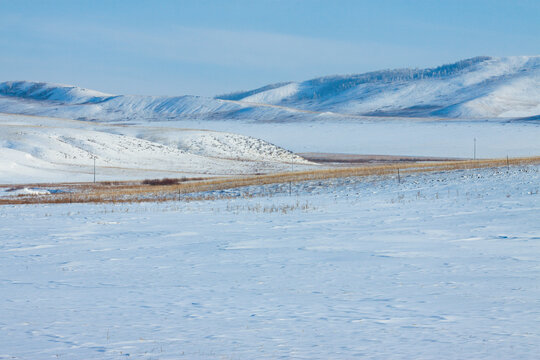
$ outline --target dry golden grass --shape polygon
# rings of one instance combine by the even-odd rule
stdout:
[[[0,204],[43,204],[66,203],[112,203],[169,201],[175,199],[180,199],[185,201],[224,198],[228,196],[209,195],[201,193],[216,190],[223,190],[247,186],[329,179],[335,178],[398,174],[398,168],[401,174],[417,172],[447,171],[465,169],[473,169],[535,164],[540,164],[540,156],[523,158],[452,161],[421,163],[412,163],[342,168],[337,168],[237,177],[217,178],[205,180],[189,179],[176,183],[164,185],[155,185],[160,182],[152,182],[154,185],[143,184],[139,182],[126,182],[47,185],[56,188],[63,187],[71,191],[62,193],[46,195],[27,195],[0,199]],[[47,187],[42,185],[35,185],[39,187]]]

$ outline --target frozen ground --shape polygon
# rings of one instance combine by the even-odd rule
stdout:
[[[537,359],[540,352],[540,221],[540,166],[511,169],[462,171],[407,176],[400,185],[394,177],[311,182],[293,186],[290,196],[288,185],[228,191],[229,196],[255,192],[257,196],[207,202],[104,205],[0,206],[0,359],[66,359],[246,359],[261,358],[330,359]]]

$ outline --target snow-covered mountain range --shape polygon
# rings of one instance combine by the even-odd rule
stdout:
[[[434,68],[418,69],[385,70],[357,75],[323,77],[301,82],[280,83],[249,91],[220,96],[219,98],[254,103],[263,103],[319,112],[328,111],[344,114],[386,116],[442,117],[457,118],[505,118],[528,117],[540,114],[540,56],[501,58],[478,57]]]
[[[145,120],[167,119],[171,117],[198,115],[207,115],[218,114],[238,108],[240,107],[232,102],[194,96],[166,97],[119,95],[112,95],[68,85],[37,82],[19,81],[0,83],[0,112],[21,114],[50,116],[83,120],[117,121],[138,119]]]
[[[0,83],[0,112],[49,116],[86,120],[111,121],[128,121],[203,119],[215,120],[228,119],[240,119],[260,121],[314,120],[328,118],[370,116],[424,117],[476,119],[495,118],[534,118],[540,114],[540,55],[501,58],[478,57],[434,68],[386,70],[356,75],[322,77],[302,82],[279,83],[248,91],[224,95],[213,98],[186,95],[177,97],[121,95],[114,95],[72,86],[37,82],[15,81]]]

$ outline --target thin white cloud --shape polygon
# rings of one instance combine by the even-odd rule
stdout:
[[[58,45],[72,43],[83,44],[91,50],[122,52],[140,57],[226,66],[247,66],[253,68],[280,69],[316,69],[365,68],[378,68],[391,66],[397,62],[389,54],[402,54],[402,60],[408,61],[418,57],[418,49],[412,49],[397,45],[362,42],[357,43],[338,40],[254,31],[239,31],[179,26],[147,29],[143,31],[131,28],[97,26],[92,24],[71,23],[66,21],[44,21],[28,21],[25,25],[33,29],[35,36]]]

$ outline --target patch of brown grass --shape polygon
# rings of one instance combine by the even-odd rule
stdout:
[[[73,203],[112,203],[169,201],[175,199],[186,201],[225,198],[229,197],[225,195],[218,195],[199,194],[209,191],[222,190],[255,185],[261,185],[349,177],[356,177],[397,174],[398,170],[402,174],[410,173],[461,170],[536,164],[540,164],[540,156],[519,158],[503,159],[469,160],[398,164],[344,168],[337,168],[236,177],[205,179],[164,179],[145,183],[127,182],[74,184],[70,185],[64,184],[49,185],[49,187],[60,187],[69,188],[70,192],[47,195],[25,195],[20,197],[0,199],[0,204]]]

